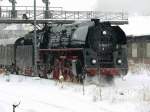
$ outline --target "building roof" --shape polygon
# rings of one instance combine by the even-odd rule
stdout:
[[[131,16],[133,17],[129,17],[129,24],[125,25],[122,25],[121,27],[124,31],[126,34],[127,35],[139,36],[146,35],[150,35],[150,16]]]
[[[0,39],[0,45],[4,46],[9,45],[15,44],[15,43],[18,38],[10,38],[6,39]]]

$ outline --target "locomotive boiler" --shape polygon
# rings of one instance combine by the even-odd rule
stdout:
[[[52,73],[54,79],[58,79],[60,72],[64,75],[64,79],[66,80],[71,79],[72,81],[75,77],[79,79],[83,78],[86,73],[88,76],[103,75],[109,77],[124,75],[126,75],[128,70],[127,53],[127,41],[126,36],[123,30],[118,26],[114,26],[112,25],[108,22],[101,22],[97,19],[94,19],[89,22],[82,24],[67,25],[57,26],[51,26],[47,25],[43,28],[43,32],[41,37],[39,39],[39,49],[40,47],[39,54],[39,60],[40,65],[49,65],[49,70],[47,70],[47,72]]]

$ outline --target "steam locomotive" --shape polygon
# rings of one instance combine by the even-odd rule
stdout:
[[[83,78],[86,73],[88,77],[89,76],[102,75],[108,77],[118,76],[122,75],[126,75],[128,70],[127,53],[127,39],[125,34],[123,30],[118,26],[113,26],[108,22],[101,22],[97,19],[94,19],[89,22],[84,23],[82,24],[66,25],[56,26],[46,25],[43,29],[42,35],[39,39],[39,60],[40,65],[49,65],[50,70],[49,68],[48,72],[53,74],[53,78],[58,80],[60,73],[64,75],[64,79],[66,80],[71,77]]]

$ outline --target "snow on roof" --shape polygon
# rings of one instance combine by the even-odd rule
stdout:
[[[13,44],[14,44],[14,43],[17,39],[22,37],[30,31],[19,30],[21,31],[13,30],[8,31],[10,30],[6,31],[5,29],[4,31],[0,31],[0,45]]]
[[[121,28],[125,31],[126,35],[140,36],[141,35],[150,35],[150,16],[131,16],[133,17],[129,17],[129,24],[125,25],[122,25]]]
[[[10,25],[3,29],[4,30],[25,30],[29,31],[33,30],[33,26],[32,26],[29,24],[14,24]]]
[[[15,41],[19,38],[10,38],[6,39],[0,39],[0,45],[6,46],[7,45],[15,44]]]
[[[29,24],[14,24],[10,25],[5,25],[7,26],[3,28],[5,29],[0,30],[0,45],[5,45],[14,44],[17,39],[22,37],[29,32],[33,30],[33,26],[32,26]]]

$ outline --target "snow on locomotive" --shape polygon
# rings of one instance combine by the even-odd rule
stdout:
[[[74,78],[78,79],[78,80],[82,79],[85,75],[86,74],[89,76],[94,76],[99,74],[107,77],[111,77],[121,75],[126,75],[128,70],[127,53],[127,41],[126,36],[122,29],[118,26],[113,26],[108,22],[101,22],[100,23],[98,19],[94,19],[89,22],[83,24],[67,26],[54,26],[56,27],[49,26],[45,26],[43,36],[44,37],[40,38],[40,62],[38,62],[42,65],[49,64],[51,69],[48,71],[53,73],[53,78],[58,80],[60,72],[64,75],[64,79],[67,80],[74,80]]]

